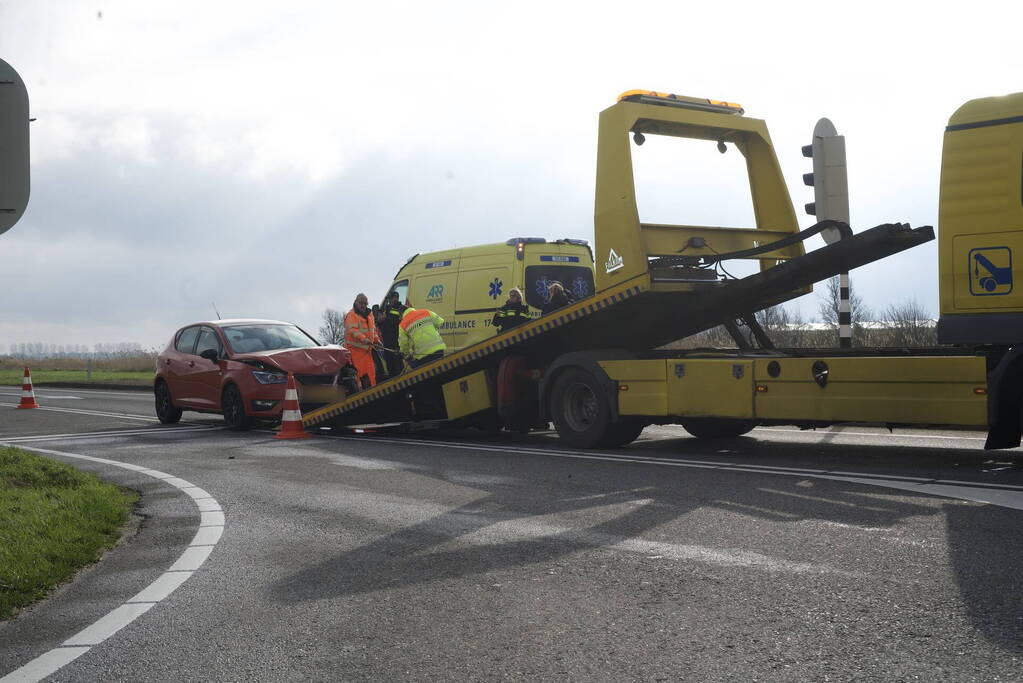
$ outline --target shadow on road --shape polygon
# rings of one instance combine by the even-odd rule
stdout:
[[[1023,638],[1023,594],[1017,560],[1023,556],[1019,511],[968,505],[935,506],[933,497],[900,491],[897,499],[880,495],[867,485],[829,482],[825,495],[800,488],[799,477],[781,476],[765,485],[762,476],[750,483],[747,474],[707,469],[666,469],[604,463],[552,460],[546,466],[547,486],[531,489],[509,484],[473,484],[483,497],[296,572],[271,587],[276,601],[291,604],[485,574],[492,571],[552,562],[578,552],[611,546],[635,538],[707,506],[781,523],[813,520],[860,527],[890,528],[911,517],[946,513],[951,561],[967,611],[980,634],[1002,647],[1016,649]],[[825,443],[777,443],[746,437],[711,443],[686,438],[641,442],[624,453],[662,458],[751,463],[920,476],[972,476],[983,481],[987,454]],[[535,518],[567,513],[579,518],[582,511],[616,505],[623,512],[582,529],[554,527]],[[448,477],[452,463],[439,459],[425,460],[391,455],[386,459],[415,465],[417,474],[435,479],[437,487],[460,483]],[[491,457],[460,457],[456,466],[460,473],[476,473],[484,481],[493,471]],[[485,442],[544,446],[545,439],[497,438]],[[504,457],[532,458],[544,455],[512,454]]]

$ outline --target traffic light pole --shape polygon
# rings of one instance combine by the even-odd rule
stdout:
[[[803,155],[813,159],[813,173],[803,175],[804,183],[814,188],[815,202],[806,205],[806,212],[817,217],[818,221],[833,220],[849,223],[849,212],[848,189],[844,137],[839,135],[833,124],[826,118],[822,118],[816,124],[811,145],[803,147]],[[849,273],[839,273],[839,293],[838,312],[839,344],[840,348],[850,348],[852,344],[852,335]],[[829,229],[822,232],[822,236],[829,245],[841,239],[837,230]]]
[[[0,235],[11,228],[22,216],[28,203],[30,188],[29,128],[29,101],[24,83],[14,68],[0,59]]]
[[[839,291],[840,295],[839,302],[838,318],[839,330],[839,344],[840,348],[851,348],[852,344],[852,336],[849,275],[848,271],[839,274]]]

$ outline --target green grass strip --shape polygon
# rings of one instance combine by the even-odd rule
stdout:
[[[38,370],[32,369],[31,374],[34,386],[51,382],[67,382],[105,384],[133,384],[143,386],[152,386],[154,373],[150,371],[105,371],[93,370],[90,377],[86,370]],[[23,368],[0,370],[0,385],[13,386],[21,386],[23,379]]]
[[[116,543],[138,497],[135,492],[124,490],[64,464],[12,447],[0,447],[0,619],[8,619],[20,608],[40,599],[55,587],[73,576],[77,570],[98,560],[103,552]]]

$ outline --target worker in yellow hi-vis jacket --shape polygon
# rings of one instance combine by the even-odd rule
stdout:
[[[438,329],[445,322],[442,318],[432,311],[425,309],[416,309],[409,307],[404,313],[399,324],[399,349],[402,355],[407,358],[411,367],[416,368],[423,364],[443,357],[446,347]]]

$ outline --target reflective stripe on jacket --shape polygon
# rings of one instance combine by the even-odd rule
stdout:
[[[396,347],[398,338],[398,327],[405,309],[405,306],[395,306],[384,309],[384,318],[380,323],[378,327],[383,338],[384,344],[392,349]]]
[[[514,304],[508,301],[496,311],[491,323],[501,332],[528,321],[532,320],[528,307],[522,304]]]
[[[418,309],[409,308],[405,312],[399,325],[399,351],[404,355],[419,359],[433,353],[446,350],[446,345],[441,337],[438,328],[445,322],[440,316],[426,309]]]
[[[346,315],[344,320],[345,332],[345,345],[350,347],[364,349],[372,348],[373,344],[380,342],[380,337],[377,331],[373,314],[371,311],[364,317],[352,309]]]

